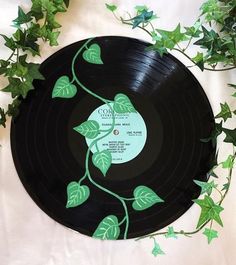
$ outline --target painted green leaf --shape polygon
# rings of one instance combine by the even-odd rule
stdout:
[[[215,230],[207,228],[206,227],[203,233],[207,238],[208,242],[209,245],[214,238],[218,238],[218,232]]]
[[[94,153],[92,157],[92,161],[95,166],[101,171],[104,176],[106,176],[106,174],[111,165],[112,160],[112,156],[109,150],[102,150],[104,151]]]
[[[137,112],[134,107],[129,98],[124,94],[120,93],[116,95],[114,99],[114,103],[113,108],[115,112],[120,113],[135,113]]]
[[[164,255],[165,254],[162,249],[161,249],[159,244],[157,243],[155,239],[154,240],[154,246],[152,250],[153,257],[154,255],[155,257],[159,255]]]
[[[82,123],[82,124],[73,128],[76,131],[82,135],[89,139],[93,139],[97,137],[100,132],[99,129],[100,127],[97,121],[93,120],[89,120]]]
[[[95,231],[92,237],[104,240],[114,240],[118,238],[120,233],[120,230],[117,217],[113,215],[109,215],[102,220]]]
[[[74,97],[77,92],[77,90],[76,86],[70,83],[69,78],[68,76],[61,76],[56,82],[53,89],[52,94],[52,98],[57,98],[55,97],[64,98],[70,98]]]
[[[136,187],[133,193],[135,198],[133,203],[132,206],[135,210],[139,211],[144,210],[148,208],[157,203],[165,202],[153,191],[153,190],[145,186],[139,186],[137,187]]]
[[[101,58],[101,49],[99,45],[97,44],[92,44],[88,49],[83,52],[83,56],[84,60],[90,63],[95,64],[103,64],[103,62]]]
[[[234,156],[230,155],[229,155],[227,159],[223,162],[222,163],[222,167],[226,169],[229,168],[227,169],[232,169],[234,165]]]
[[[107,9],[112,12],[116,11],[117,10],[117,6],[116,5],[112,5],[105,3],[107,4],[105,4]]]
[[[223,118],[224,122],[229,118],[233,117],[232,116],[232,115],[229,105],[225,102],[224,104],[220,103],[221,109],[220,113],[215,116],[215,118]]]
[[[67,203],[66,208],[70,208],[75,207],[80,205],[86,201],[90,195],[90,191],[88,187],[84,185],[80,186],[77,182],[72,182],[68,184],[67,189]]]
[[[201,207],[201,212],[200,217],[198,222],[197,227],[198,228],[206,222],[210,220],[214,220],[219,224],[222,226],[223,226],[223,224],[219,214],[220,214],[221,210],[222,212],[224,208],[217,204],[215,204],[211,197],[210,197],[207,195],[205,195],[204,199],[200,199],[192,200],[196,203]]]
[[[174,229],[171,225],[171,227],[168,227],[168,230],[166,234],[165,235],[166,238],[173,238],[177,239],[177,237],[174,231]]]
[[[217,187],[217,186],[214,181],[208,182],[204,182],[196,180],[193,180],[195,184],[196,182],[196,184],[201,187],[201,194],[207,193],[210,197],[211,192],[212,194],[212,189]]]

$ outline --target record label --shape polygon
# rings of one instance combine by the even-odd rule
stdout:
[[[133,159],[141,152],[145,145],[147,136],[147,129],[144,121],[141,115],[137,112],[135,113],[115,113],[115,126],[113,132],[106,137],[100,140],[97,145],[92,147],[91,150],[94,154],[98,149],[102,150],[106,149],[110,151],[112,155],[112,164],[118,164],[127,162]],[[86,138],[86,142],[89,147],[95,139],[96,140],[105,134],[109,129],[112,124],[112,114],[111,110],[107,104],[104,104],[93,111],[87,120],[93,120],[97,121],[100,126],[102,132],[94,139]],[[110,104],[111,108],[114,104]]]

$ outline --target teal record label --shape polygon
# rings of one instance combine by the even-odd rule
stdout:
[[[147,139],[147,129],[144,120],[140,114],[137,112],[135,113],[115,113],[115,125],[114,129],[112,133],[106,137],[97,142],[97,147],[93,146],[91,149],[92,153],[96,152],[97,148],[100,150],[109,150],[112,155],[112,164],[119,164],[127,162],[137,157],[144,147]],[[101,133],[94,139],[90,139],[86,138],[86,142],[88,146],[96,139],[101,137],[105,132],[105,131],[111,127],[112,123],[112,113],[110,109],[107,104],[104,104],[94,110],[88,118],[88,120],[93,120],[97,121],[100,125],[100,129]]]

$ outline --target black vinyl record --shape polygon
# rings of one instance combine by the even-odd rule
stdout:
[[[138,237],[160,229],[177,219],[192,205],[192,200],[199,196],[199,189],[193,181],[195,179],[205,181],[215,150],[211,143],[204,143],[199,139],[206,138],[214,127],[214,117],[208,100],[200,84],[187,68],[170,54],[160,57],[157,52],[146,49],[150,44],[132,38],[109,36],[80,41],[64,48],[49,57],[41,66],[40,70],[46,80],[34,80],[34,88],[20,106],[20,113],[11,126],[11,144],[14,161],[18,174],[26,190],[40,208],[56,221],[83,234],[105,239],[121,239]],[[107,140],[94,151],[88,152],[89,143],[106,132],[105,127],[98,132],[98,121],[87,125],[83,122],[99,117],[102,126],[111,126],[111,112],[102,99],[109,99],[110,105],[115,99],[121,105],[113,106],[117,111],[114,127]],[[96,160],[95,155],[107,147],[112,156],[111,165],[101,157]],[[86,174],[86,157],[87,153],[90,179]],[[68,206],[68,196],[75,200]],[[103,165],[99,167],[95,165],[102,161]],[[82,177],[81,186],[76,186]],[[127,139],[122,138],[125,131]],[[71,182],[70,190],[68,195],[68,186]],[[79,127],[84,123],[86,128]],[[93,130],[86,127],[94,126]],[[54,91],[56,85],[58,90]],[[106,235],[101,231],[106,231]]]

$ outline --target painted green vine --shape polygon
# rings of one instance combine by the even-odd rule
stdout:
[[[133,29],[138,28],[146,32],[151,38],[153,42],[148,49],[153,50],[159,53],[161,57],[171,51],[177,51],[187,58],[191,63],[190,67],[197,66],[203,71],[228,71],[236,69],[236,2],[233,0],[206,0],[200,8],[201,14],[193,25],[189,27],[182,27],[179,23],[173,31],[156,28],[152,21],[158,18],[156,14],[145,5],[136,6],[134,16],[128,13],[126,17],[119,16],[117,12],[117,6],[112,4],[106,4],[107,9],[112,12],[115,18],[123,24],[131,26]],[[203,230],[203,235],[206,236],[208,243],[218,237],[218,232],[213,228],[213,224],[223,225],[220,215],[223,210],[222,204],[230,188],[233,169],[235,164],[236,156],[235,145],[236,147],[236,128],[231,129],[227,128],[223,125],[228,119],[235,118],[236,110],[232,110],[227,102],[220,104],[222,110],[215,116],[216,122],[216,126],[209,137],[200,141],[207,142],[211,141],[215,146],[217,143],[217,137],[223,133],[225,135],[224,142],[232,144],[232,153],[222,162],[218,162],[218,150],[211,169],[208,173],[208,182],[193,180],[201,189],[202,198],[193,201],[202,208],[195,231],[175,230],[172,226],[168,227],[166,231],[157,232],[145,235],[135,240],[140,240],[146,238],[152,239],[154,243],[152,254],[155,256],[165,254],[156,240],[159,236],[163,236],[176,239],[178,235],[189,236],[193,235]],[[225,183],[220,187],[213,178],[218,178],[216,171],[220,167],[228,172]],[[198,46],[199,50],[193,57],[187,53],[188,49],[191,45]],[[219,197],[218,201],[212,200],[216,192]],[[235,90],[236,84],[229,84],[227,85]],[[236,92],[231,95],[236,98]],[[220,123],[216,121],[222,119]],[[219,30],[215,30],[217,26]]]
[[[88,120],[73,128],[77,132],[86,138],[90,139],[94,139],[89,146],[86,154],[85,165],[85,172],[83,177],[78,182],[74,181],[69,183],[67,187],[67,208],[71,208],[76,207],[86,202],[89,198],[90,194],[90,190],[88,186],[81,184],[87,177],[90,183],[100,190],[116,198],[122,204],[124,211],[124,215],[123,219],[119,221],[115,215],[111,215],[105,216],[96,229],[93,234],[93,238],[106,239],[117,239],[120,235],[120,227],[125,221],[124,239],[127,238],[129,226],[129,215],[127,205],[131,200],[133,209],[137,211],[141,211],[163,201],[153,190],[145,186],[139,186],[134,189],[133,196],[132,198],[125,198],[102,186],[95,181],[90,174],[89,163],[90,154],[93,146],[96,146],[96,152],[93,153],[92,158],[92,164],[100,170],[104,177],[108,177],[107,173],[112,164],[112,155],[109,149],[99,150],[97,143],[112,133],[115,127],[115,113],[137,113],[133,105],[130,100],[125,94],[119,93],[114,96],[114,101],[106,99],[96,94],[82,84],[76,75],[75,68],[78,57],[81,53],[84,60],[89,63],[102,65],[103,63],[101,56],[101,49],[99,45],[94,43],[89,46],[93,39],[88,39],[81,47],[75,55],[72,61],[72,81],[69,80],[69,77],[65,76],[60,77],[56,82],[52,92],[52,98],[63,98],[67,99],[75,96],[77,92],[77,88],[76,85],[86,91],[87,93],[105,103],[111,111],[111,116],[112,122],[110,128],[106,130],[101,130],[98,122],[94,120]]]
[[[236,4],[234,0],[206,0],[200,8],[201,14],[193,25],[183,28],[179,23],[173,31],[155,28],[153,20],[157,18],[156,14],[145,6],[135,6],[135,16],[128,14],[126,18],[116,14],[117,8],[114,4],[107,4],[107,7],[121,23],[143,30],[152,38],[153,44],[149,47],[162,56],[173,50],[179,52],[191,62],[190,67],[197,66],[203,71],[228,71],[236,68],[236,49],[235,45],[236,31]],[[66,12],[69,5],[69,0],[31,0],[32,6],[28,13],[19,6],[18,11],[18,17],[12,22],[16,30],[11,36],[1,35],[5,41],[5,45],[10,51],[9,57],[0,60],[0,72],[8,81],[8,85],[0,90],[11,94],[13,100],[6,109],[0,106],[0,124],[5,128],[7,116],[15,117],[18,113],[21,100],[26,97],[29,91],[33,89],[32,83],[34,79],[44,79],[38,70],[40,65],[29,62],[29,54],[36,56],[40,55],[39,40],[47,42],[52,46],[58,45],[57,39],[60,33],[58,29],[62,26],[56,20],[57,13]],[[228,103],[224,101],[221,105],[221,110],[216,116],[216,125],[214,130],[208,138],[201,141],[212,141],[216,144],[218,135],[225,134],[224,142],[233,144],[232,152],[224,161],[219,163],[216,158],[208,175],[211,179],[207,182],[195,181],[196,185],[200,186],[202,198],[194,201],[201,207],[201,212],[196,229],[192,231],[176,230],[170,225],[167,230],[146,235],[137,239],[149,238],[153,240],[154,245],[151,253],[155,256],[164,254],[157,240],[160,235],[169,238],[176,238],[181,235],[190,236],[203,230],[209,244],[214,239],[218,237],[218,233],[213,227],[214,223],[223,224],[220,215],[223,209],[222,204],[230,188],[233,169],[235,165],[236,154],[235,150],[236,142],[236,129],[226,128],[224,123],[229,119],[235,118],[236,110],[231,109]],[[113,215],[106,216],[101,222],[94,233],[95,237],[106,239],[115,239],[119,237],[120,231],[120,225],[126,222],[124,239],[127,235],[129,223],[126,203],[130,201],[135,205],[140,187],[135,188],[133,198],[124,198],[101,186],[93,180],[89,170],[89,160],[91,153],[91,149],[99,139],[95,139],[91,144],[86,154],[85,173],[79,180],[69,183],[67,188],[68,196],[67,207],[77,207],[88,200],[90,193],[89,187],[82,184],[83,180],[88,179],[92,185],[117,198],[124,207],[124,218],[119,221],[117,217]],[[52,97],[70,98],[76,95],[78,86],[108,105],[112,112],[113,126],[105,132],[99,132],[99,125],[95,122],[86,122],[74,128],[77,132],[86,137],[83,127],[91,128],[89,136],[95,138],[101,133],[105,133],[100,137],[104,137],[112,132],[114,124],[114,103],[122,96],[133,106],[129,99],[124,95],[119,95],[112,101],[95,94],[81,83],[73,72],[72,82],[68,76],[60,77],[56,82],[53,92]],[[82,53],[83,58],[89,63],[103,64],[100,54],[100,48],[95,42],[89,47],[85,47],[90,41],[77,53],[72,63],[72,72],[77,58]],[[103,151],[107,161],[102,169],[97,165],[95,153],[91,156],[93,164],[99,168],[105,177],[111,164],[109,153]],[[213,178],[217,178],[216,170],[219,166],[228,172],[224,185],[220,187]],[[198,45],[199,51],[193,57],[186,52],[191,45]],[[232,96],[236,99],[236,84],[228,84],[232,91]],[[214,190],[219,196],[219,200],[215,201],[211,198]],[[157,195],[145,187],[158,201],[162,201]],[[91,57],[91,50],[96,57]],[[100,233],[105,229],[108,233]],[[61,86],[65,89],[55,89]],[[215,26],[220,29],[216,31]],[[218,119],[223,120],[218,123]]]

